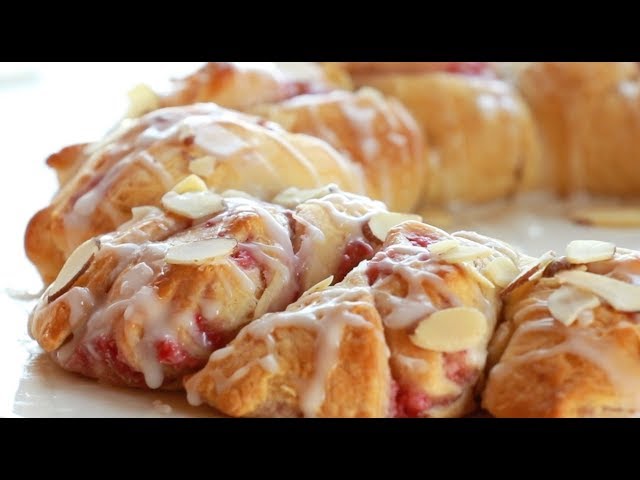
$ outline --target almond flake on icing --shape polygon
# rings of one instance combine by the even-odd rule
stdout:
[[[213,238],[215,239],[204,240],[173,246],[167,252],[165,256],[165,261],[170,264],[187,265],[201,265],[211,263],[220,258],[228,256],[237,246],[237,242],[235,239],[223,238]]]
[[[380,240],[385,241],[388,233],[392,228],[407,221],[414,221],[421,222],[422,218],[418,215],[412,214],[407,214],[392,212],[381,212],[372,216],[368,223],[370,229],[374,236]]]
[[[302,189],[294,187],[287,188],[273,198],[272,202],[288,208],[293,208],[306,201],[312,199],[321,198],[333,193],[339,192],[339,188],[334,184],[330,184],[319,188],[313,189]]]
[[[509,258],[503,257],[498,257],[490,262],[483,270],[482,273],[489,278],[489,280],[499,287],[505,287],[511,283],[519,274],[519,270],[513,262]]]
[[[173,213],[192,219],[198,219],[220,212],[226,208],[223,198],[215,193],[206,190],[204,191],[189,191],[179,194],[174,191],[167,192],[162,198],[162,204],[165,209]]]
[[[316,292],[324,290],[330,286],[332,284],[334,277],[335,276],[331,275],[308,289],[306,292],[304,292],[302,296],[307,295],[309,295]]]
[[[554,318],[566,325],[569,326],[574,322],[583,311],[593,309],[599,306],[601,302],[597,296],[590,292],[573,287],[569,285],[563,285],[552,293],[548,299],[548,307]]]
[[[561,283],[566,283],[590,292],[596,295],[609,304],[617,310],[623,312],[640,312],[640,286],[631,284],[612,278],[588,272],[576,270],[560,271],[556,276]]]
[[[56,279],[49,288],[48,299],[49,303],[68,291],[75,281],[86,271],[100,247],[99,240],[93,238],[86,241],[76,248],[67,260],[60,271]]]
[[[591,240],[576,240],[569,243],[566,248],[566,256],[568,261],[573,264],[584,264],[612,259],[615,255],[616,247],[614,243]]]
[[[540,278],[549,264],[555,260],[556,256],[553,251],[548,251],[536,260],[533,265],[528,265],[525,270],[510,283],[507,285],[501,293],[502,298],[504,298],[516,289],[523,285],[527,282],[534,281]]]
[[[186,177],[173,187],[172,191],[180,194],[190,192],[202,192],[208,190],[206,183],[202,179],[196,175],[193,174]]]
[[[444,252],[443,254],[439,255],[439,259],[440,259],[448,263],[459,263],[488,257],[494,253],[492,249],[482,246],[474,246],[460,245],[455,248]]]
[[[436,312],[420,322],[414,333],[410,338],[413,344],[423,349],[441,352],[456,352],[476,346],[486,339],[488,323],[484,314],[475,308],[463,307],[455,307]]]
[[[447,239],[449,240],[444,240],[428,245],[427,248],[432,254],[442,254],[448,251],[458,247],[460,245],[458,241],[454,239]]]
[[[141,84],[136,86],[128,92],[128,94],[130,105],[127,114],[128,117],[133,118],[138,117],[148,112],[158,109],[160,107],[158,95],[148,86],[144,84]]]

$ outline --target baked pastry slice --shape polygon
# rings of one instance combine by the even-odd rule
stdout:
[[[278,123],[290,132],[308,134],[326,141],[336,149],[362,167],[368,196],[384,201],[393,210],[406,212],[415,210],[423,189],[423,179],[428,176],[427,163],[424,159],[424,144],[421,131],[410,113],[396,99],[388,98],[369,87],[356,92],[338,91],[323,94],[303,95],[275,104],[263,105],[250,111]]]
[[[111,134],[102,142],[93,147],[93,152],[71,179],[64,184],[49,206],[37,213],[30,221],[25,235],[25,247],[28,257],[37,266],[46,283],[53,280],[67,257],[76,247],[89,238],[112,230],[130,218],[131,208],[142,205],[157,205],[165,192],[191,173],[199,174],[209,186],[219,191],[230,189],[240,190],[267,200],[288,187],[312,188],[334,183],[348,191],[364,194],[365,188],[361,167],[340,154],[326,143],[306,135],[290,134],[273,123],[221,108],[211,103],[156,110],[138,120],[129,120],[127,126]]]
[[[439,62],[410,64],[382,62],[382,65],[368,64],[361,66],[352,63],[346,67],[352,74],[356,86],[371,86],[400,100],[409,110],[421,126],[428,149],[425,153],[430,164],[422,199],[428,205],[492,200],[510,195],[520,190],[539,186],[541,173],[539,162],[540,148],[536,130],[530,111],[514,87],[497,77],[493,65],[474,62]]]
[[[518,69],[514,76],[514,81],[533,112],[543,145],[543,165],[552,188],[559,194],[567,195],[579,192],[630,197],[639,195],[640,179],[636,166],[640,158],[640,148],[637,139],[640,134],[640,66],[635,62],[532,62]]]
[[[237,416],[408,416],[414,417],[461,416],[473,410],[474,390],[484,368],[487,344],[492,333],[500,305],[499,288],[517,275],[520,256],[505,244],[475,234],[462,232],[452,236],[427,225],[411,221],[405,221],[390,230],[383,247],[371,260],[363,262],[336,286],[321,285],[306,293],[284,312],[268,314],[245,327],[229,346],[214,353],[205,368],[188,379],[185,384],[190,401],[195,404],[205,402],[226,414]],[[373,218],[369,223],[374,232],[387,234]]]
[[[116,231],[88,240],[72,254],[57,279],[45,292],[30,318],[29,332],[62,368],[112,383],[137,387],[170,388],[181,387],[181,377],[202,367],[212,351],[225,345],[243,325],[267,312],[282,310],[313,284],[371,257],[381,244],[365,227],[369,219],[386,211],[384,205],[364,197],[341,192],[331,185],[326,191],[296,192],[307,200],[291,209],[232,192],[217,195],[207,190],[168,193],[163,199],[164,211],[154,207],[144,207],[134,212],[135,217]]]
[[[390,406],[391,379],[382,325],[364,276],[355,271],[337,286],[309,291],[283,312],[269,314],[245,327],[230,345],[213,353],[206,367],[185,381],[189,401],[193,404],[208,402],[226,414],[234,416],[291,417],[377,417],[386,416]]]
[[[619,248],[607,242],[576,241],[569,244],[565,257],[555,258],[551,263],[545,262],[529,271],[530,279],[524,277],[508,290],[505,302],[504,324],[500,327],[491,346],[497,363],[490,371],[486,388],[483,394],[483,406],[493,415],[499,417],[624,417],[637,416],[640,412],[640,331],[638,324],[640,309],[640,253]]]
[[[383,320],[387,344],[390,350],[390,365],[396,388],[393,415],[403,417],[458,417],[473,412],[476,406],[475,388],[481,381],[487,355],[487,346],[495,328],[501,307],[499,295],[502,287],[519,273],[524,257],[502,242],[470,232],[458,232],[450,235],[434,227],[415,222],[407,222],[391,230],[382,249],[364,267],[379,312]]]

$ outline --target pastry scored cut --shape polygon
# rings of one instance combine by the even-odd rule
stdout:
[[[221,108],[212,103],[157,110],[137,120],[129,120],[127,126],[111,134],[102,142],[93,147],[93,152],[71,179],[64,184],[49,206],[37,213],[29,222],[25,238],[25,247],[28,257],[37,267],[46,283],[53,280],[67,257],[82,242],[96,235],[110,231],[129,219],[132,207],[158,204],[163,194],[188,175],[194,173],[202,177],[208,186],[220,191],[236,189],[266,200],[288,187],[312,188],[334,183],[348,191],[364,194],[365,189],[361,167],[340,154],[326,143],[313,137],[287,133],[274,123]]]
[[[275,104],[263,105],[250,111],[278,123],[289,132],[308,134],[326,141],[363,168],[367,192],[370,197],[384,200],[391,209],[406,212],[413,211],[422,193],[424,183],[420,180],[428,176],[427,163],[423,160],[424,146],[421,132],[412,116],[397,100],[387,97],[372,89],[365,88],[357,92],[337,91],[323,94],[303,95]]]
[[[333,275],[337,280],[361,261],[372,256],[382,243],[366,227],[369,219],[387,212],[384,204],[356,195],[342,192],[330,185],[325,191],[289,191],[286,197],[290,203],[294,194],[306,200],[291,208],[265,202],[231,191],[220,196],[208,191],[169,192],[162,201],[169,211],[150,206],[136,209],[133,219],[114,232],[91,239],[73,253],[57,279],[45,292],[30,318],[29,332],[62,368],[116,384],[138,387],[180,388],[182,376],[202,368],[211,352],[230,341],[242,326],[267,312],[282,310],[312,285]],[[214,197],[220,202],[214,213],[191,219],[188,213],[211,203],[204,197]]]
[[[463,416],[474,409],[474,390],[484,368],[487,344],[495,326],[500,303],[498,294],[501,287],[518,274],[521,256],[504,243],[467,232],[452,235],[418,222],[406,221],[391,228],[382,249],[371,260],[360,263],[340,284],[308,292],[283,312],[268,314],[246,326],[228,346],[214,353],[205,368],[187,379],[185,385],[191,404],[206,403],[231,416],[382,417],[392,416],[435,417]]]
[[[428,175],[425,179],[423,202],[428,205],[444,205],[454,202],[471,202],[488,201],[508,196],[517,192],[540,186],[540,147],[535,125],[528,107],[511,84],[496,77],[494,65],[478,62],[439,62],[410,64],[384,62],[380,65],[370,64],[362,66],[351,64],[346,67],[352,74],[355,86],[370,86],[401,101],[413,115],[422,129],[427,148],[425,152],[429,165]]]
[[[568,245],[566,257],[556,257],[553,262],[538,267],[538,273],[509,292],[505,298],[504,322],[498,330],[491,347],[495,365],[490,371],[483,395],[483,407],[496,417],[631,417],[640,415],[640,330],[637,323],[640,318],[640,252],[618,248],[606,242],[576,241]]]

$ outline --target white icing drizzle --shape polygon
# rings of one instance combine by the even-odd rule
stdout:
[[[352,312],[355,307],[368,305],[360,297],[367,289],[363,287],[338,286],[312,294],[302,299],[284,312],[268,314],[246,326],[238,336],[236,342],[242,342],[246,336],[263,340],[268,354],[241,366],[226,378],[218,368],[213,368],[213,377],[218,394],[230,388],[256,364],[260,366],[266,371],[275,374],[279,370],[277,344],[273,336],[276,330],[286,328],[298,328],[315,333],[315,357],[311,376],[295,386],[299,396],[300,406],[305,417],[316,417],[326,399],[326,384],[336,366],[345,326],[359,328],[374,328],[365,319]],[[220,361],[233,353],[234,347],[230,346],[222,353],[213,353],[211,361]],[[378,340],[384,345],[383,332],[378,332]],[[198,400],[195,395],[191,395],[192,400]]]
[[[195,320],[199,313],[208,321],[223,322],[226,328],[237,328],[243,322],[286,307],[301,290],[298,280],[314,251],[322,245],[324,238],[309,232],[318,232],[321,228],[313,222],[330,220],[334,228],[346,231],[346,238],[337,243],[332,255],[339,257],[344,246],[350,239],[362,237],[362,227],[373,212],[385,210],[384,204],[354,195],[337,191],[319,199],[307,200],[326,212],[326,217],[306,220],[308,231],[304,233],[301,252],[294,253],[289,222],[282,207],[270,205],[251,198],[227,197],[227,210],[213,216],[216,220],[209,228],[208,218],[200,219],[195,226],[171,237],[165,242],[152,241],[154,235],[169,235],[188,223],[171,223],[155,208],[139,211],[138,223],[132,221],[118,231],[101,237],[101,248],[96,258],[113,258],[117,260],[101,284],[107,286],[107,291],[91,293],[88,289],[75,287],[50,304],[40,303],[38,310],[49,308],[59,300],[70,304],[73,339],[56,353],[56,357],[63,365],[82,343],[98,363],[104,353],[95,350],[94,345],[99,338],[111,339],[118,327],[119,352],[134,371],[141,371],[149,388],[158,388],[164,384],[165,369],[158,348],[170,351],[175,346],[178,356],[185,354],[194,359],[204,359],[211,346]],[[180,243],[201,239],[203,228],[209,238],[224,232],[228,222],[244,212],[258,214],[266,241],[240,242],[239,248],[246,249],[260,267],[260,276],[244,270],[232,259],[221,260],[228,272],[228,281],[221,279],[215,298],[203,295],[187,306],[176,307],[171,297],[160,300],[155,282],[173,267],[164,262],[167,249]],[[249,317],[240,319],[233,316],[238,287],[249,303],[258,291],[257,281],[264,281],[264,287]],[[257,362],[267,371],[277,371],[276,357],[270,352]],[[137,226],[150,223],[168,226],[153,234],[141,232]],[[327,275],[308,279],[313,285]]]
[[[363,239],[363,227],[373,215],[387,210],[384,204],[358,195],[337,191],[320,198],[308,200],[296,208],[293,218],[300,224],[304,226],[304,230],[300,237],[300,245],[296,253],[299,263],[302,291],[306,290],[319,281],[334,273],[342,251],[352,240]],[[316,225],[318,218],[328,218],[329,224]],[[317,210],[322,211],[324,215],[318,215]]]

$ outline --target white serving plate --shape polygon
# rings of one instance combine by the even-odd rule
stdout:
[[[33,213],[47,204],[56,187],[54,175],[43,163],[47,155],[68,144],[97,139],[114,124],[126,109],[126,91],[139,82],[157,84],[170,76],[191,71],[197,64],[112,64],[57,64],[53,66],[40,64],[0,65],[0,157],[3,167],[0,189],[0,212],[3,225],[0,241],[0,416],[43,417],[188,417],[217,416],[216,412],[205,407],[191,407],[180,392],[141,391],[108,386],[64,371],[53,364],[26,332],[27,316],[35,302],[35,296],[42,287],[35,269],[26,259],[23,249],[23,234],[28,220]],[[574,239],[595,239],[612,241],[623,247],[640,249],[640,229],[603,229],[576,225],[567,220],[567,213],[575,204],[562,203],[543,195],[530,195],[512,202],[506,202],[458,212],[448,230],[469,229],[507,241],[535,256],[552,249],[562,253],[567,242]]]

